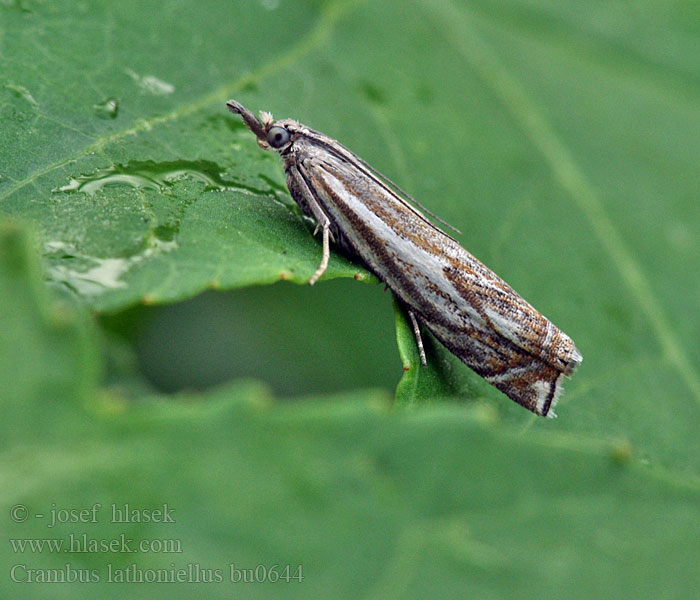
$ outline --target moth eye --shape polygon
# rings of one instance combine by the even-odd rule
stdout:
[[[267,136],[267,140],[270,145],[274,148],[279,148],[283,146],[289,142],[290,138],[290,133],[286,128],[278,126],[274,126],[269,129]]]

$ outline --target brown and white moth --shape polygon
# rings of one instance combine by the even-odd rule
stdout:
[[[274,120],[270,113],[261,112],[260,119],[234,99],[226,104],[233,113],[239,114],[262,148],[276,150],[283,159],[289,191],[304,213],[313,218],[322,232],[323,253],[320,265],[309,281],[313,285],[327,268],[331,238],[343,252],[361,261],[389,287],[405,307],[412,322],[422,362],[426,364],[419,324],[428,328],[440,342],[478,374],[519,404],[539,415],[554,417],[553,409],[562,390],[562,379],[575,371],[583,359],[572,340],[522,298],[505,282],[431,222],[411,204],[418,204],[397,186],[335,140],[292,120]]]

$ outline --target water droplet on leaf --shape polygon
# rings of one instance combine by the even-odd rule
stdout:
[[[155,95],[169,95],[175,91],[175,86],[152,75],[141,76],[131,69],[126,69],[125,72],[144,90]]]
[[[223,178],[222,174],[224,170],[214,162],[205,160],[195,161],[180,160],[163,162],[147,161],[135,161],[125,164],[116,164],[110,167],[98,170],[94,173],[71,178],[67,184],[51,191],[55,193],[81,192],[93,195],[106,186],[121,185],[143,189],[151,189],[162,193],[166,193],[179,181],[188,179],[205,183],[204,191],[217,191],[234,190],[263,195],[275,194],[273,190],[264,190]]]
[[[24,99],[33,106],[37,106],[38,104],[28,89],[23,86],[19,85],[11,84],[7,84],[6,87],[12,92],[15,97]]]
[[[94,105],[95,114],[100,118],[105,119],[114,119],[117,117],[119,108],[118,100],[116,98],[110,97],[101,102]]]

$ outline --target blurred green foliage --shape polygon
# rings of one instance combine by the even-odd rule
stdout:
[[[21,0],[0,3],[0,396],[4,418],[0,422],[3,528],[10,538],[178,539],[183,552],[33,552],[4,541],[2,589],[12,598],[143,597],[421,598],[426,597],[690,598],[700,586],[699,465],[700,214],[696,202],[700,181],[700,8],[694,2],[580,3],[537,0],[374,2],[46,2]],[[277,157],[264,152],[223,104],[230,96],[280,117],[293,117],[342,141],[463,232],[460,241],[575,339],[586,360],[568,385],[555,421],[540,420],[512,403],[429,339],[430,367],[419,370],[409,329],[377,282],[363,268],[335,255],[325,278],[311,289],[302,285],[318,265],[320,246],[289,197]],[[222,571],[222,583],[106,584],[110,569],[190,569]],[[303,565],[304,581],[233,584],[230,564],[243,568]],[[154,509],[166,502],[175,512],[175,523],[110,523],[110,504]],[[30,569],[87,570],[101,581],[69,584],[18,583]],[[53,508],[88,508],[102,503],[99,522],[47,525]],[[28,520],[12,520],[18,505],[27,507]]]

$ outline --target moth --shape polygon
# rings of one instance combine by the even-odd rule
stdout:
[[[287,184],[292,197],[304,213],[313,219],[322,234],[322,259],[309,284],[313,285],[328,267],[331,239],[343,253],[361,262],[389,287],[404,307],[411,321],[422,363],[427,364],[420,329],[424,326],[446,347],[474,371],[513,400],[538,415],[554,417],[553,409],[561,393],[563,378],[572,374],[582,361],[582,356],[570,338],[522,298],[504,281],[463,248],[456,240],[432,223],[416,206],[420,206],[396,185],[337,141],[294,120],[274,120],[270,113],[260,112],[260,119],[234,99],[226,107],[242,118],[263,149],[277,151],[283,160]]]

